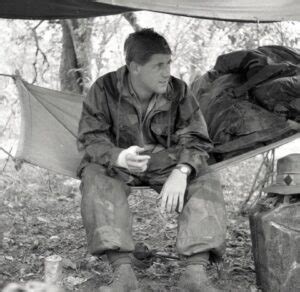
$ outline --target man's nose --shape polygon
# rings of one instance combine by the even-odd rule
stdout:
[[[162,76],[167,78],[168,77],[170,76],[170,65],[168,64],[169,65],[165,65],[162,72]]]

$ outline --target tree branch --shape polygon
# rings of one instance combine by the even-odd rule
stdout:
[[[13,78],[14,79],[18,76],[16,75],[8,74],[0,73],[0,76],[9,77]]]
[[[112,22],[107,18],[104,18],[104,22],[100,24],[102,25],[100,26],[104,28],[101,31],[101,36],[102,36],[99,43],[99,51],[95,57],[97,68],[97,75],[101,75],[100,74],[102,67],[104,67],[103,56],[105,52],[106,46],[115,34],[116,34],[117,28],[122,18],[122,16],[119,17]],[[110,25],[112,28],[112,30],[110,30]]]
[[[43,59],[43,65],[45,64],[47,65],[45,70],[43,70],[42,77],[42,79],[44,74],[50,66],[46,55],[40,47],[38,38],[36,30],[42,24],[43,20],[41,20],[36,26],[31,29],[32,30],[32,34],[34,38],[36,46],[35,59],[34,63],[33,64],[35,74],[32,84],[36,82],[37,76],[38,75],[37,68],[37,58],[39,53],[40,53]]]

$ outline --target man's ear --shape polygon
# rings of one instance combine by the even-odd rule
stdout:
[[[140,68],[139,64],[135,63],[137,62],[132,61],[129,65],[129,69],[130,73],[134,75],[138,75],[140,70]]]

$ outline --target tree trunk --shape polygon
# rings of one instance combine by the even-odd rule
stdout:
[[[136,15],[132,12],[128,12],[123,14],[122,14],[125,19],[127,20],[134,30],[134,31],[138,31],[142,29],[142,27],[137,23],[137,19]]]
[[[85,19],[79,20],[76,19],[72,20],[61,20],[62,32],[62,53],[60,67],[61,91],[72,91],[80,94],[85,93],[89,85],[89,82],[91,78],[90,66],[91,54],[91,45],[92,19]]]

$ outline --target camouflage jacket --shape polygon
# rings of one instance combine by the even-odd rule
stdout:
[[[157,95],[152,98],[146,114],[142,116],[139,100],[134,94],[128,84],[128,71],[125,65],[114,72],[109,73],[99,78],[92,86],[83,104],[82,115],[79,123],[78,140],[79,150],[84,150],[85,154],[78,170],[79,177],[82,169],[90,162],[97,163],[109,168],[113,168],[119,154],[124,149],[134,145],[143,146],[145,140],[149,143],[163,146],[165,148],[177,148],[179,153],[177,163],[188,163],[196,176],[208,157],[207,152],[212,149],[212,144],[208,134],[207,127],[196,100],[184,82],[171,76],[166,93]]]

